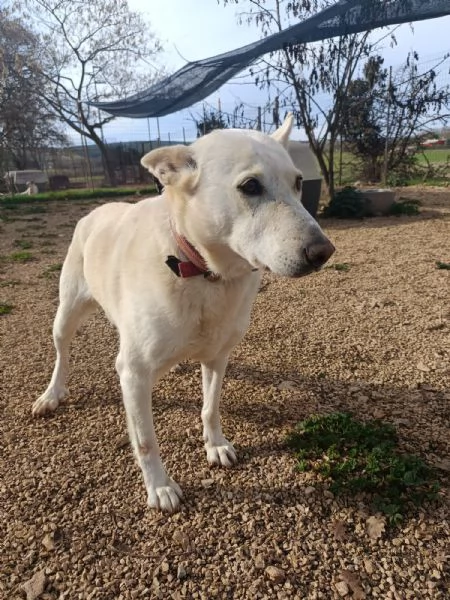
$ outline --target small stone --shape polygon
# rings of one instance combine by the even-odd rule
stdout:
[[[329,490],[325,490],[323,493],[324,497],[328,499],[332,499],[334,498],[334,494]]]
[[[374,573],[374,566],[372,562],[368,559],[364,559],[364,567],[366,572],[370,575]]]
[[[165,561],[161,563],[161,572],[164,573],[168,573],[170,568],[168,563]]]
[[[55,545],[54,541],[53,536],[52,534],[46,534],[42,540],[42,545],[47,549],[45,550],[51,551],[55,549]]]
[[[316,491],[314,487],[312,486],[307,486],[304,490],[304,494],[308,496],[312,494]]]
[[[182,580],[186,578],[187,577],[187,573],[185,567],[181,564],[179,564],[177,570],[177,578],[178,580]]]
[[[258,554],[255,558],[254,562],[255,566],[256,569],[260,570],[264,570],[265,566],[265,562],[263,556],[260,554]]]
[[[349,589],[348,585],[343,581],[340,581],[335,584],[336,589],[341,597],[344,597],[349,594]]]
[[[286,576],[285,575],[285,571],[282,569],[278,567],[271,565],[270,565],[266,567],[265,572],[269,579],[275,583],[280,583],[284,582]]]
[[[206,488],[207,488],[211,487],[214,483],[215,482],[214,479],[204,479],[202,480],[201,481],[201,485]]]
[[[280,391],[285,390],[290,390],[295,389],[298,387],[296,383],[296,382],[289,380],[285,380],[279,384],[278,388]]]
[[[26,582],[21,586],[26,595],[26,600],[35,600],[43,594],[46,582],[46,579],[44,569],[35,573],[31,579]]]
[[[417,364],[416,368],[420,371],[423,372],[430,372],[430,368],[421,361]]]
[[[191,542],[189,536],[184,532],[180,530],[176,530],[173,535],[173,541],[179,545],[180,545],[183,550],[185,551],[189,551],[191,546]]]

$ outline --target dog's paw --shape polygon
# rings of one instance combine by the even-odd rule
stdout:
[[[173,513],[179,510],[182,496],[182,491],[180,487],[176,482],[169,478],[167,478],[166,485],[160,486],[153,486],[148,489],[148,503],[149,507],[158,509],[164,512]]]
[[[32,407],[32,414],[35,416],[42,416],[49,413],[53,412],[58,406],[60,401],[68,394],[68,390],[64,388],[57,390],[53,388],[50,388],[42,395],[35,401]]]
[[[205,447],[207,454],[207,460],[210,465],[222,466],[226,467],[230,467],[237,462],[237,458],[235,450],[232,444],[224,438],[222,444],[218,445],[213,445],[207,442],[205,445]]]

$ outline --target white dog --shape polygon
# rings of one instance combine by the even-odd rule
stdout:
[[[219,402],[223,378],[230,353],[246,332],[253,302],[258,290],[263,268],[286,277],[299,277],[318,270],[334,252],[334,247],[300,202],[302,178],[286,150],[293,120],[291,115],[271,137],[256,131],[224,130],[212,132],[189,146],[161,147],[143,157],[142,164],[161,181],[165,188],[163,195],[133,204],[114,203],[97,208],[78,223],[61,273],[59,306],[54,323],[54,340],[58,357],[48,389],[34,404],[33,413],[38,416],[54,410],[65,395],[70,342],[80,323],[100,304],[120,334],[120,351],[116,361],[132,445],[144,477],[149,506],[172,512],[178,509],[182,493],[179,485],[168,476],[161,460],[153,424],[151,401],[152,388],[160,377],[178,362],[187,359],[199,360],[202,368],[204,401],[202,415],[207,461],[213,465],[231,466],[236,460],[235,449],[222,433],[219,412]]]

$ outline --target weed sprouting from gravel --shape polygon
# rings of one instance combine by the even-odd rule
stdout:
[[[350,264],[348,263],[336,263],[332,265],[331,265],[328,267],[327,268],[335,270],[341,272],[346,272],[350,270]]]
[[[33,255],[29,252],[24,250],[25,251],[16,252],[10,255],[10,258],[12,261],[19,262],[23,263],[32,261],[34,259]]]
[[[436,267],[441,270],[450,270],[450,263],[448,263],[440,261],[436,261]]]
[[[0,302],[0,316],[6,315],[10,313],[13,310],[14,306],[10,304],[2,302]]]
[[[424,502],[436,499],[439,485],[432,469],[418,456],[401,453],[397,447],[397,437],[395,429],[392,425],[376,420],[363,423],[354,419],[349,413],[334,413],[325,416],[315,415],[301,422],[288,437],[288,445],[295,451],[298,462],[297,468],[303,472],[312,470],[330,483],[330,489],[333,493],[353,495],[359,493],[367,495],[375,509],[385,514],[391,524],[399,524],[411,507],[421,506]]]
[[[64,263],[54,263],[56,264],[51,265],[43,272],[42,277],[49,278],[50,278],[56,274],[59,274],[62,268],[63,264]]]
[[[14,246],[15,246],[22,249],[23,250],[27,250],[32,248],[32,242],[28,240],[22,239],[17,239],[15,240],[14,241]]]
[[[37,236],[35,237],[44,238],[57,238],[58,236],[58,234],[50,232],[43,232],[35,235]]]

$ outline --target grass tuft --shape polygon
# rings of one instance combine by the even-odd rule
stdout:
[[[29,252],[24,250],[25,251],[16,252],[10,255],[10,258],[12,261],[19,262],[23,263],[32,261],[34,259],[33,255]]]
[[[330,484],[330,490],[337,495],[342,493],[350,495],[361,493],[368,497],[374,509],[384,513],[391,524],[398,524],[411,508],[421,506],[424,502],[436,499],[439,486],[433,470],[420,457],[401,453],[397,447],[397,437],[395,429],[392,425],[376,420],[363,423],[354,419],[349,413],[334,413],[325,416],[315,415],[301,422],[287,438],[288,445],[295,451],[298,462],[297,467],[301,472],[310,471],[315,472]]]
[[[346,272],[350,270],[350,264],[348,263],[335,263],[325,268],[327,268],[332,269],[341,272]]]
[[[54,276],[55,274],[59,274],[60,273],[62,269],[63,263],[56,263],[46,268],[41,277],[50,278]]]
[[[450,263],[448,263],[440,261],[436,261],[436,267],[441,270],[450,270]]]
[[[10,313],[13,310],[14,306],[10,304],[2,302],[0,302],[0,315],[6,315]]]
[[[32,242],[28,240],[21,239],[17,239],[15,240],[14,241],[14,246],[15,246],[22,249],[23,250],[27,250],[32,248]]]

